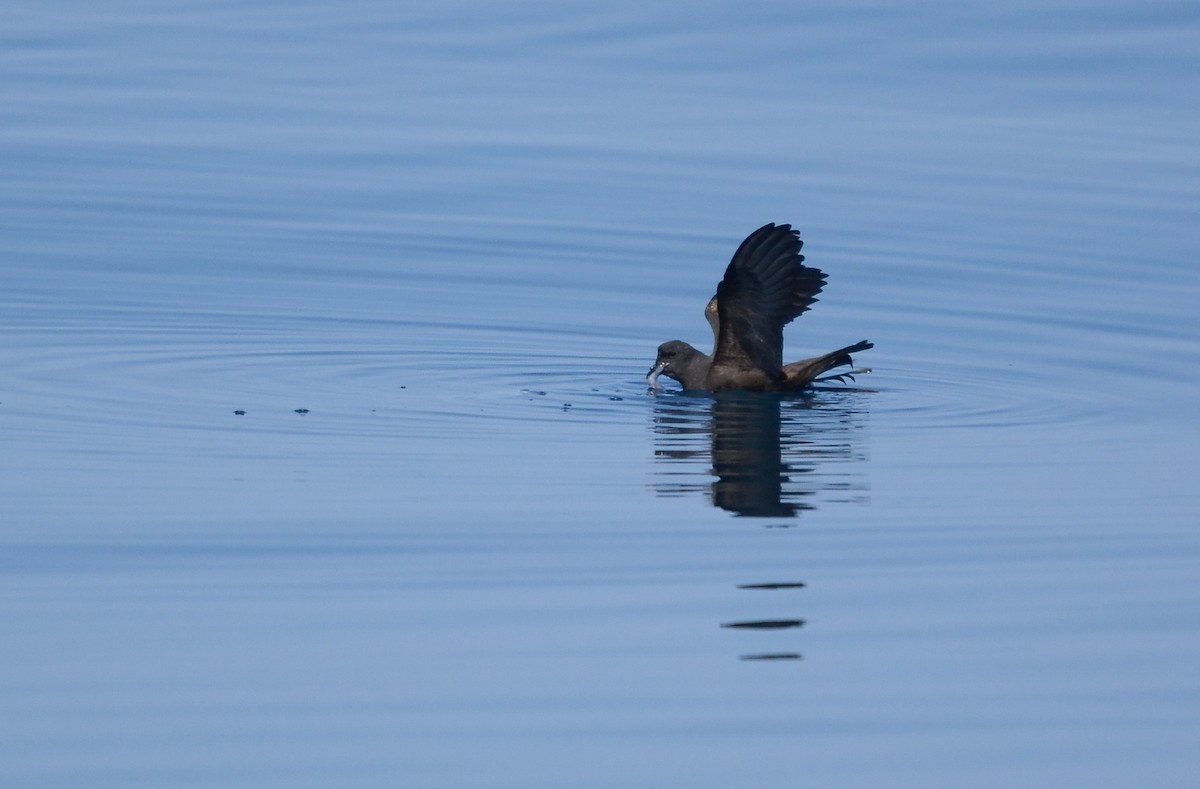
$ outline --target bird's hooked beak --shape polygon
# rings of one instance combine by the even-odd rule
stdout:
[[[647,373],[647,382],[650,387],[654,389],[658,389],[662,387],[658,380],[669,363],[665,360],[658,360],[655,364]]]

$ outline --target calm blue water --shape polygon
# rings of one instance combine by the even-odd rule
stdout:
[[[1200,11],[1182,3],[1030,3],[956,10],[942,3],[592,4],[199,2],[16,3],[0,34],[0,784],[16,786],[834,787],[1190,786],[1200,765],[1200,551],[1196,393],[1200,384],[1200,82]],[[871,374],[788,401],[647,394],[644,375],[661,340],[709,341],[701,311],[739,240],[769,220],[800,227],[809,261],[831,275],[820,304],[788,329],[788,357],[799,358],[869,337]]]

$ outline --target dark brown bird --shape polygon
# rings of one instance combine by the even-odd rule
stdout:
[[[685,390],[706,391],[738,390],[782,392],[804,390],[830,369],[854,364],[850,354],[873,348],[873,343],[865,340],[818,357],[783,365],[783,327],[810,307],[825,284],[826,275],[820,270],[803,265],[802,242],[789,224],[769,224],[753,232],[740,244],[704,313],[714,333],[714,349],[711,357],[679,339],[660,344],[656,361],[647,376],[650,385],[657,388],[659,376],[665,375],[679,382]]]

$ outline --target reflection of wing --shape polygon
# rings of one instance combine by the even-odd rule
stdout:
[[[738,248],[717,290],[716,346],[713,366],[734,370],[759,370],[775,381],[782,378],[782,330],[786,324],[809,308],[824,285],[825,275],[818,269],[805,267],[800,250],[802,243],[790,225],[768,224],[751,234]]]
[[[782,459],[781,440],[781,403],[774,397],[733,392],[715,394],[711,413],[712,447],[711,457],[713,474],[718,478],[712,484],[711,494],[713,505],[743,516],[772,517],[791,517],[797,515],[798,505],[783,500],[783,485],[789,473]]]

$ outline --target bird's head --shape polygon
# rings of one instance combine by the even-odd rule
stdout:
[[[700,353],[686,342],[676,340],[672,340],[659,345],[656,361],[648,372],[647,377],[648,384],[654,389],[660,386],[658,380],[661,375],[665,375],[676,380],[680,380],[682,363]]]

